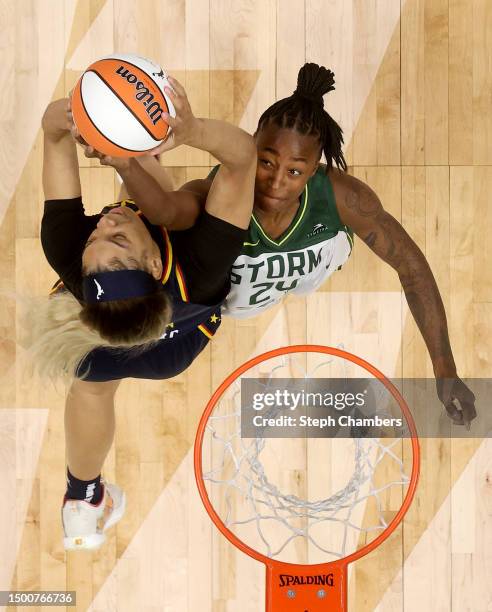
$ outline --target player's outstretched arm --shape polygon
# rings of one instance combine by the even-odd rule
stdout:
[[[425,342],[431,358],[436,379],[438,396],[445,407],[450,417],[455,423],[468,425],[476,415],[474,404],[475,396],[458,376],[450,344],[445,309],[434,276],[424,255],[398,221],[384,210],[379,199],[369,186],[354,177],[350,177],[351,187],[337,204],[338,211],[342,222],[352,228],[363,241],[382,259],[394,268],[398,274],[410,309]],[[457,400],[460,404],[459,410],[452,400]]]

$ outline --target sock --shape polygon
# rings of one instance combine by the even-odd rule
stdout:
[[[84,481],[78,479],[72,475],[67,466],[67,484],[66,499],[78,499],[87,501],[95,505],[101,500],[103,492],[101,481],[101,474],[92,480]]]

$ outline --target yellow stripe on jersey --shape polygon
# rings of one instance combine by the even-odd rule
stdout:
[[[164,262],[163,271],[163,275],[161,281],[163,285],[168,281],[171,270],[172,264],[172,246],[166,229],[162,226],[159,226],[162,232],[166,247],[166,262]]]
[[[55,286],[50,290],[49,295],[51,295],[57,292],[59,289],[64,287],[64,285],[63,281],[59,280]]]
[[[132,204],[136,206],[135,201],[131,199],[125,199],[120,202],[121,207],[128,206],[128,204]],[[141,210],[137,207],[137,211],[133,211],[139,216],[140,216],[143,214]]]
[[[181,296],[184,302],[188,302],[189,298],[182,271],[178,262],[176,262],[176,276]]]
[[[252,218],[258,229],[265,239],[276,246],[280,246],[287,240],[288,240],[293,233],[299,225],[303,219],[307,206],[309,194],[308,186],[306,183],[305,190],[305,195],[302,209],[298,219],[294,225],[290,230],[287,235],[278,242],[273,240],[265,233],[260,224],[253,213]],[[255,244],[250,246],[256,246]]]
[[[199,328],[210,340],[213,336],[213,335],[203,324],[199,324],[201,325],[198,325],[198,330]]]

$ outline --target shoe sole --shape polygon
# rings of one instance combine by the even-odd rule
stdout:
[[[106,540],[105,532],[119,521],[122,517],[126,508],[126,494],[122,492],[121,504],[116,508],[113,511],[110,517],[104,526],[102,533],[98,534],[98,533],[85,536],[79,536],[65,537],[63,538],[65,550],[98,550]]]

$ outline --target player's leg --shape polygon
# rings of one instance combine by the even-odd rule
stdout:
[[[106,538],[105,531],[121,519],[125,511],[126,497],[123,491],[115,484],[109,483],[101,478],[101,471],[104,460],[113,442],[115,425],[114,410],[114,397],[119,381],[92,383],[75,379],[66,400],[65,423],[68,463],[67,488],[62,509],[62,518],[64,547],[68,550],[89,549],[98,549]]]
[[[102,382],[88,382],[75,378],[66,399],[65,416],[65,428],[67,460],[70,473],[80,480],[88,481],[97,477],[100,473],[106,456],[113,442],[115,425],[114,406],[114,396],[121,380]]]
[[[62,510],[62,520],[64,535],[64,546],[67,550],[96,549],[104,542],[106,530],[121,519],[125,511],[126,499],[124,492],[115,484],[100,481],[100,473],[106,455],[112,444],[114,432],[114,396],[120,380],[101,382],[75,379],[67,399],[65,418],[69,472],[82,495],[66,495]],[[91,377],[96,378],[110,375],[159,379],[172,377],[182,372],[207,345],[208,337],[197,328],[186,334],[158,342],[154,347],[138,356],[116,359],[113,351],[103,349],[96,352],[91,360]],[[99,498],[86,501],[85,491],[92,495],[99,480]],[[69,491],[72,484],[68,483]]]

